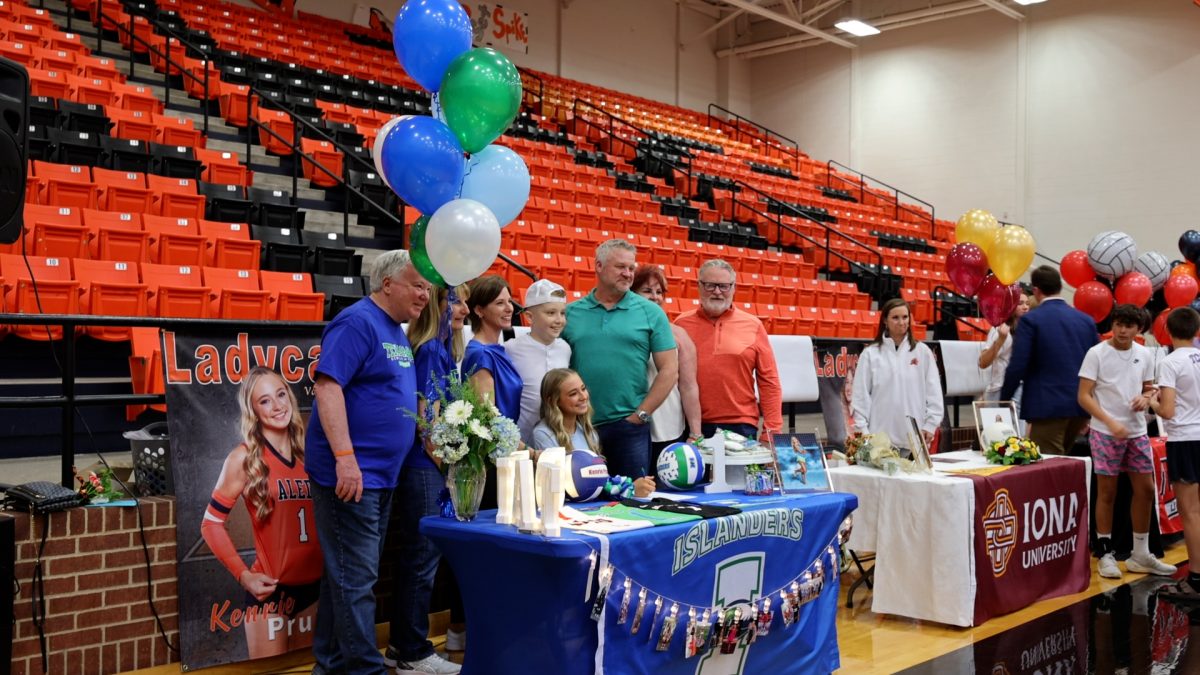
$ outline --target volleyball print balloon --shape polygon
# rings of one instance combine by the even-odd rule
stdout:
[[[1122,232],[1108,231],[1096,235],[1089,244],[1087,250],[1090,264],[1097,274],[1110,279],[1116,279],[1133,270],[1133,266],[1137,256],[1136,245],[1132,237]]]
[[[1150,279],[1153,290],[1157,291],[1164,285],[1170,273],[1170,264],[1165,255],[1155,251],[1148,251],[1138,256],[1134,264],[1134,270],[1146,275]]]
[[[576,449],[567,456],[569,467],[565,484],[565,489],[567,500],[573,502],[582,502],[597,498],[602,493],[609,478],[607,466],[604,459],[587,449]]]
[[[701,452],[696,446],[688,443],[674,443],[663,449],[657,459],[656,471],[659,482],[669,487],[682,490],[691,488],[700,483],[704,476],[705,466]]]

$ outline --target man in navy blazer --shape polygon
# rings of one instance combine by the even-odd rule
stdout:
[[[1038,303],[1036,310],[1028,312],[1017,324],[1010,362],[1007,369],[1000,395],[1001,400],[1011,400],[1019,385],[1024,384],[1020,408],[1022,418],[1029,423],[1028,437],[1038,444],[1043,453],[1066,454],[1090,419],[1077,402],[1079,371],[1086,352],[1099,341],[1094,321],[1086,314],[1070,306],[1061,298],[1062,280],[1055,268],[1043,264],[1030,273],[1034,296]]]

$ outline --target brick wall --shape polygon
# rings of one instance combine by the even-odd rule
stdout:
[[[93,675],[117,673],[180,661],[178,656],[165,646],[147,602],[145,564],[135,510],[131,507],[79,508],[43,516],[15,513],[16,575],[21,590],[14,603],[15,624],[11,668],[12,675],[60,674]],[[175,507],[174,497],[147,497],[140,500],[150,557],[154,602],[172,644],[178,645],[178,598],[176,556]],[[50,518],[50,530],[43,557],[46,603],[47,668],[43,672],[38,635],[31,618],[32,579],[44,520]],[[392,562],[398,552],[395,535],[397,509],[393,510],[377,591],[377,621],[384,624],[390,620]],[[432,610],[444,609],[439,592]]]
[[[14,633],[11,669],[14,675],[31,675],[44,672],[83,674],[115,673],[178,661],[162,641],[147,601],[146,566],[134,507],[80,508],[43,516],[15,515],[16,562],[15,573],[21,589],[14,602]],[[176,553],[173,498],[143,498],[141,508],[150,555],[154,602],[172,643],[177,645],[177,604]],[[37,631],[32,621],[32,579],[45,518],[51,523],[43,558],[46,605],[45,631],[49,658],[43,671]]]

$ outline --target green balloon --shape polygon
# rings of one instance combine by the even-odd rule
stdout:
[[[422,215],[413,225],[410,234],[409,250],[412,263],[419,273],[424,278],[436,287],[446,286],[444,279],[431,262],[426,251],[425,240],[426,231],[430,216]]]
[[[476,48],[461,54],[451,62],[442,82],[439,99],[446,121],[466,152],[475,153],[485,148],[508,128],[518,113],[522,96],[522,86],[519,72],[509,59],[495,50],[487,48]]]

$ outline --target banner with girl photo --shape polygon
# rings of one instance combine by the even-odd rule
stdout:
[[[176,489],[177,552],[179,596],[180,659],[185,670],[272,656],[310,646],[315,625],[316,605],[322,566],[304,460],[304,433],[313,398],[313,377],[320,348],[320,328],[309,330],[239,332],[164,331],[162,336],[172,467]]]

